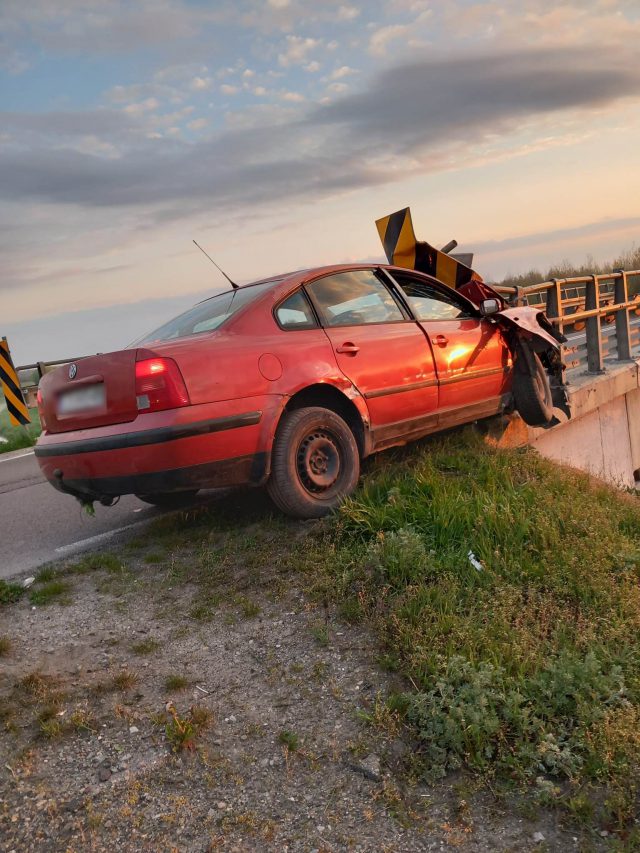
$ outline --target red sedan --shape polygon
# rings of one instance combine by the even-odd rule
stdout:
[[[153,504],[171,504],[204,488],[244,484],[266,485],[273,500],[285,512],[296,517],[318,517],[330,511],[356,487],[362,457],[452,426],[517,408],[529,424],[551,424],[561,382],[557,340],[543,314],[534,308],[506,308],[499,296],[473,300],[473,291],[454,290],[421,273],[391,266],[352,265],[327,267],[288,274],[214,295],[122,351],[89,357],[50,373],[41,380],[39,402],[43,431],[35,452],[44,474],[55,487],[89,504],[97,500],[109,506],[119,495],[132,493]]]

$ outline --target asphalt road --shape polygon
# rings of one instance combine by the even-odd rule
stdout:
[[[135,535],[136,527],[141,527],[163,513],[131,496],[123,497],[115,507],[107,508],[96,504],[96,516],[92,518],[86,515],[74,498],[57,492],[43,479],[32,451],[19,456],[0,454],[0,528],[3,534],[0,546],[0,579],[34,570],[43,563],[85,551],[108,547],[115,540]]]

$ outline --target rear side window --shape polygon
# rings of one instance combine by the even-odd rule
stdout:
[[[407,301],[415,315],[420,321],[435,320],[447,320],[464,318],[469,316],[468,310],[459,303],[455,298],[438,290],[427,283],[410,279],[406,280],[396,276],[398,282],[406,297]]]
[[[306,286],[321,312],[327,327],[399,322],[405,319],[398,305],[385,286],[372,271],[358,270],[336,274],[314,281]]]
[[[316,328],[317,324],[311,307],[306,296],[302,291],[298,290],[282,302],[277,308],[275,312],[276,319],[281,328],[285,330],[299,330]]]

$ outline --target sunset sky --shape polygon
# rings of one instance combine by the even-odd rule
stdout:
[[[409,204],[419,237],[437,245],[457,237],[462,251],[475,251],[477,269],[490,280],[562,260],[605,260],[638,243],[640,221],[640,0],[495,1],[345,0],[1,0],[0,5],[0,335],[8,335],[16,362],[69,357],[119,348],[184,307],[224,287],[225,281],[191,243],[195,237],[232,277],[242,282],[301,267],[383,257],[373,220]]]

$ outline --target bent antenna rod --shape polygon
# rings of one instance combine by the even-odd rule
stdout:
[[[219,271],[227,280],[230,284],[233,289],[238,289],[239,285],[232,281],[230,278],[213,259],[198,243],[194,238],[193,242],[202,253],[210,260]]]

